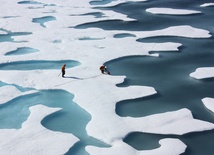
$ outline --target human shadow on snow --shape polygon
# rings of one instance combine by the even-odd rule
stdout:
[[[76,77],[72,76],[65,76],[62,78],[70,78],[79,80],[83,80],[83,78]]]

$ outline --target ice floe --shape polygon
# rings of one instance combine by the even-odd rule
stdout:
[[[134,149],[125,143],[121,141],[116,141],[112,147],[108,148],[100,148],[92,146],[87,146],[86,149],[90,154],[97,155],[101,154],[104,155],[114,154],[133,155],[158,155],[162,154],[167,155],[178,155],[184,152],[185,152],[186,146],[184,143],[177,139],[166,138],[168,139],[163,139],[159,141],[160,147],[156,149],[150,150],[140,150],[142,151],[136,150]]]
[[[214,6],[214,3],[205,3],[199,6],[204,7]]]
[[[198,79],[213,78],[214,76],[214,67],[200,67],[202,68],[197,68],[196,71],[190,74],[191,77]]]
[[[161,14],[176,15],[186,15],[193,14],[197,14],[201,13],[200,11],[190,10],[179,9],[165,8],[148,8],[150,9],[146,9],[146,11],[154,14]]]
[[[21,129],[0,129],[0,138],[2,139],[0,143],[0,150],[1,154],[21,154],[25,155],[34,154],[64,154],[72,146],[79,140],[71,134],[64,133],[51,131],[45,128],[41,125],[41,120],[46,116],[59,110],[61,109],[57,108],[49,108],[41,105],[37,105],[35,106],[30,108],[31,113],[26,122],[23,123]]]
[[[19,96],[20,96],[36,92],[35,90],[24,92],[19,91],[18,89],[13,86],[4,86],[0,87],[0,96],[1,96],[0,100],[0,104],[3,104],[10,100]]]
[[[126,56],[141,55],[151,56],[148,51],[168,51],[177,50],[182,44],[174,42],[156,43],[139,43],[135,39],[160,36],[174,36],[192,38],[207,38],[211,37],[209,31],[197,28],[187,25],[181,25],[169,27],[161,30],[147,31],[119,31],[110,30],[106,31],[99,28],[75,29],[76,26],[93,22],[98,22],[102,20],[112,20],[131,21],[135,20],[122,14],[106,10],[102,10],[103,15],[100,19],[92,15],[83,15],[99,11],[95,6],[99,6],[99,0],[96,5],[90,5],[88,0],[61,1],[45,0],[36,0],[39,4],[31,4],[27,6],[19,0],[3,1],[0,6],[2,13],[0,19],[0,28],[5,30],[0,30],[1,35],[18,33],[26,33],[29,35],[11,35],[12,41],[8,42],[1,42],[1,63],[11,64],[17,61],[28,62],[31,60],[66,60],[70,59],[79,61],[80,65],[75,67],[66,69],[66,78],[61,79],[60,72],[60,67],[52,70],[48,69],[22,70],[15,69],[11,70],[0,70],[1,80],[6,83],[13,83],[22,87],[27,87],[37,89],[63,89],[75,95],[74,100],[77,104],[88,112],[92,117],[86,128],[89,136],[96,138],[111,145],[111,148],[100,148],[92,146],[87,146],[87,151],[92,154],[128,154],[157,155],[161,154],[168,155],[175,155],[183,153],[186,149],[186,145],[178,139],[163,139],[159,142],[161,147],[153,150],[138,151],[123,142],[122,139],[132,132],[139,132],[180,135],[192,132],[210,130],[214,128],[213,123],[202,121],[194,118],[188,109],[183,109],[175,111],[138,118],[128,117],[122,118],[115,114],[115,106],[118,101],[145,97],[157,93],[156,89],[149,86],[140,86],[118,87],[116,85],[124,81],[125,76],[116,76],[102,75],[99,70],[99,66],[110,60]],[[5,140],[0,141],[0,150],[1,154],[63,154],[79,140],[71,134],[51,131],[45,128],[41,125],[41,120],[46,116],[59,110],[58,108],[50,108],[40,105],[38,105],[30,108],[31,113],[27,121],[23,123],[21,129],[0,129],[0,138]],[[0,103],[2,104],[14,98],[29,92],[21,92],[12,86],[1,86],[0,91],[1,96]],[[38,48],[39,52],[18,56],[5,56],[6,53],[23,47]],[[199,69],[191,75],[197,78],[202,78],[213,77],[213,68],[207,69]],[[186,14],[201,13],[197,11],[166,9],[167,13]],[[33,19],[48,17],[56,19],[45,23],[45,27],[33,22]],[[112,6],[130,1],[126,0],[112,1],[109,3],[101,6]],[[134,36],[119,39],[112,37],[119,33],[127,33]],[[100,38],[98,39],[81,39],[82,38]],[[158,12],[166,13],[159,9]],[[44,5],[45,3],[53,5]]]
[[[207,108],[214,113],[214,99],[212,98],[207,97],[203,99],[202,100],[203,103],[206,107]]]

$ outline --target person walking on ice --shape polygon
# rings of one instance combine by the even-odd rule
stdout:
[[[106,66],[102,65],[100,68],[101,73],[104,74],[106,73],[109,74],[111,73],[108,71]]]
[[[64,64],[61,68],[62,76],[63,78],[65,74],[65,70],[66,64]]]

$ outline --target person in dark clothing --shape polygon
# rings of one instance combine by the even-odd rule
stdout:
[[[106,73],[109,74],[111,73],[108,71],[106,66],[102,65],[100,68],[101,73],[104,74]]]
[[[66,64],[64,64],[61,69],[62,75],[63,78],[65,74],[65,70]]]

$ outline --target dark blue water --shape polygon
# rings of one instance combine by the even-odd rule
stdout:
[[[184,143],[188,146],[187,147],[186,151],[181,155],[213,155],[214,148],[213,147],[213,140],[214,132],[212,131],[208,131],[204,132],[199,132],[187,134],[182,136],[168,135],[163,135],[151,134],[141,133],[135,132],[137,133],[132,133],[125,138],[124,141],[134,147],[135,149],[140,150],[150,150],[155,149],[160,147],[160,144],[158,143],[161,139],[168,138],[174,138],[179,139]]]
[[[210,97],[214,97],[214,79],[199,80],[189,77],[189,74],[193,72],[196,68],[201,67],[209,67],[214,66],[214,52],[211,50],[213,45],[213,39],[204,39],[200,41],[200,39],[194,39],[176,38],[174,40],[179,40],[184,46],[189,45],[188,47],[182,48],[181,47],[180,52],[159,52],[161,56],[157,58],[158,57],[141,56],[143,57],[128,57],[113,61],[109,64],[107,64],[109,69],[111,70],[111,74],[122,75],[126,75],[128,76],[123,84],[118,85],[120,86],[135,85],[146,85],[154,87],[158,92],[158,94],[148,97],[132,101],[124,101],[117,103],[117,107],[116,111],[119,115],[124,116],[128,115],[136,117],[141,116],[145,116],[151,114],[164,112],[173,110],[177,110],[181,108],[192,108],[193,115],[196,114],[196,117],[202,116],[203,120],[207,120],[208,119],[203,117],[207,115],[201,113],[201,110],[198,113],[198,108],[207,111],[203,106],[201,99],[208,96]],[[201,51],[200,49],[207,45],[208,49]],[[135,105],[136,106],[133,110],[129,112],[129,109]],[[160,36],[156,39],[159,40]],[[153,107],[159,107],[154,109]],[[142,102],[145,104],[140,104]],[[152,39],[155,41],[155,38]],[[208,44],[210,45],[208,48]]]
[[[141,117],[153,114],[177,110],[183,108],[188,108],[192,113],[195,118],[213,123],[214,123],[214,114],[205,108],[201,100],[203,97],[214,97],[214,78],[212,78],[201,80],[196,80],[188,75],[193,72],[199,67],[214,67],[214,41],[213,37],[206,39],[191,39],[179,37],[152,37],[148,38],[137,38],[136,41],[141,42],[157,43],[164,42],[175,42],[182,43],[182,47],[179,50],[179,52],[158,52],[150,51],[150,53],[159,53],[160,57],[139,56],[122,58],[106,63],[112,75],[126,75],[127,77],[124,82],[125,83],[118,84],[118,87],[123,87],[131,85],[135,85],[152,86],[159,92],[155,95],[138,99],[122,101],[116,104],[116,113],[122,117],[126,116],[137,117]],[[136,19],[136,21],[125,22],[121,20],[110,20],[88,23],[79,25],[75,28],[80,28],[98,27],[107,30],[122,30],[137,31],[156,30],[166,28],[172,26],[189,25],[197,28],[201,28],[210,31],[212,35],[214,32],[214,22],[213,18],[214,12],[214,7],[209,7],[201,8],[200,4],[214,2],[213,0],[189,0],[185,1],[177,0],[151,0],[153,1],[141,2],[131,2],[120,4],[114,7],[100,8],[101,10],[105,9],[113,10],[117,12],[125,14],[129,17]],[[128,144],[139,150],[155,149],[155,148],[159,147],[158,140],[165,138],[177,138],[184,142],[187,146],[187,149],[184,155],[200,155],[204,154],[209,155],[213,155],[214,151],[214,143],[212,142],[214,138],[214,131],[190,133],[182,136],[168,135],[162,135],[139,133],[132,133],[123,140]],[[152,7],[165,7],[179,9],[188,9],[201,11],[201,14],[191,15],[157,15],[145,12],[146,9]],[[115,38],[130,37],[131,33],[123,35],[119,34],[114,36]]]
[[[184,0],[186,1],[178,0],[151,0],[146,2],[129,2],[120,4],[116,6],[103,8],[105,7],[100,8],[101,12],[106,9],[107,10],[112,10],[126,15],[131,18],[136,19],[136,21],[111,20],[104,20],[96,22],[87,23],[76,26],[76,28],[83,28],[97,27],[101,28],[105,30],[124,30],[135,31],[156,30],[166,28],[171,26],[184,25],[191,25],[195,27],[208,29],[207,28],[213,29],[213,7],[200,7],[200,5],[206,2],[213,2],[213,0]],[[149,13],[144,10],[153,7],[162,7],[180,9],[189,9],[203,12],[201,14],[191,15],[182,15],[184,16],[178,15],[179,16],[171,15],[157,15]]]
[[[214,97],[214,79],[200,80],[196,80],[188,76],[196,65],[195,61],[199,59],[209,66],[214,65],[213,60],[214,56],[210,57],[203,57],[203,54],[196,59],[191,60],[191,54],[187,60],[178,58],[184,53],[174,53],[170,54],[162,54],[162,58],[140,57],[129,57],[107,63],[108,68],[111,70],[111,75],[126,75],[127,77],[124,83],[117,85],[121,87],[132,85],[145,85],[154,87],[159,92],[155,95],[139,99],[122,101],[116,104],[116,113],[122,117],[125,116],[140,117],[158,113],[177,110],[181,108],[186,108],[190,109],[194,117],[198,119],[208,121],[214,123],[214,114],[205,108],[201,100],[203,97]],[[193,134],[187,134],[184,139],[183,136],[179,136],[175,137],[183,141],[188,147],[186,155],[199,155],[204,154],[201,152],[207,152],[206,155],[212,155],[214,151],[214,143],[211,142],[214,138],[214,132],[213,130],[209,132],[201,132]],[[173,138],[174,136],[167,135],[163,136],[159,136],[150,134],[145,136],[140,135],[144,133],[132,133],[124,141],[132,146],[139,149],[151,149],[158,146],[158,141],[162,138]],[[155,141],[150,137],[156,137]]]

